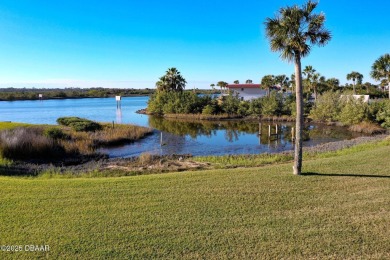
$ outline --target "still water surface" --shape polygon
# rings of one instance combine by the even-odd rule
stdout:
[[[225,121],[217,122],[191,122],[180,120],[164,119],[137,114],[136,111],[147,106],[148,97],[128,97],[122,99],[120,109],[118,109],[114,98],[69,99],[57,100],[0,102],[0,121],[8,121],[41,124],[55,124],[58,117],[67,116],[77,116],[103,122],[130,123],[155,129],[153,134],[142,140],[131,144],[100,150],[112,157],[126,157],[135,156],[145,152],[156,154],[181,154],[204,155],[245,154],[252,154],[268,152],[278,152],[294,149],[291,140],[291,124],[283,123],[279,125],[279,137],[268,138],[268,123],[262,123],[261,129],[258,122]],[[360,135],[350,133],[343,128],[313,125],[307,125],[306,130],[307,141],[303,142],[305,146],[311,146],[321,143],[353,138]],[[275,124],[272,128],[275,132]]]

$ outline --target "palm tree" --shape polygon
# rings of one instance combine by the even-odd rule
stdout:
[[[270,96],[270,92],[271,88],[275,85],[275,79],[274,75],[265,75],[261,80],[261,84],[263,88],[267,88],[268,89],[267,94],[268,98]]]
[[[279,75],[275,76],[275,83],[280,85],[281,89],[285,90],[286,92],[289,85],[289,79],[286,75],[282,74],[283,75]]]
[[[384,79],[387,80],[388,84],[389,98],[390,100],[390,54],[384,54],[384,55],[377,59],[372,66],[372,70],[370,74],[373,79],[378,80]]]
[[[384,93],[385,92],[385,88],[389,83],[390,85],[390,83],[387,82],[390,82],[386,79],[382,79],[380,85],[380,87]]]
[[[252,84],[254,82],[250,79],[247,79],[246,82],[246,84]]]
[[[158,82],[156,82],[157,90],[160,91],[183,91],[187,82],[186,81],[182,76],[179,71],[175,68],[169,68],[164,76],[160,77],[160,78]]]
[[[235,84],[239,84],[239,80],[235,80],[234,83]]]
[[[336,91],[338,90],[340,86],[340,82],[339,79],[335,78],[330,78],[326,80],[325,83],[332,91]]]
[[[228,83],[223,81],[219,81],[217,84],[217,87],[218,85],[221,89],[221,93],[222,91],[222,89],[225,88],[227,88],[225,87],[229,84]]]
[[[316,71],[312,66],[306,66],[302,73],[307,77],[304,80],[310,92],[313,90],[313,84],[314,86],[313,79],[314,75]]]
[[[215,84],[213,83],[211,84],[210,85],[213,90],[215,89]]]
[[[296,83],[295,78],[295,74],[291,74],[290,80],[289,83],[292,89],[292,92],[296,91],[295,90],[296,85],[294,84]]]
[[[353,82],[353,93],[356,94],[356,91],[355,86],[356,86],[355,82],[357,79],[358,84],[361,84],[363,79],[363,75],[358,72],[354,71],[350,72],[352,73],[347,74],[346,78],[348,79],[346,80],[352,80]]]
[[[314,73],[312,76],[311,86],[314,94],[315,102],[317,101],[318,91],[318,87],[321,83],[321,81],[325,78],[318,73]]]
[[[296,5],[289,7],[284,7],[279,10],[279,14],[274,18],[267,18],[265,22],[267,36],[270,41],[271,50],[281,52],[281,58],[290,62],[294,61],[295,65],[296,93],[296,106],[297,110],[296,117],[296,136],[294,162],[294,168],[293,173],[297,175],[301,175],[302,163],[302,141],[303,119],[303,104],[301,58],[308,56],[311,50],[312,45],[324,46],[330,41],[331,35],[329,31],[324,28],[325,16],[323,13],[317,14],[312,13],[318,4],[310,0],[300,7]]]

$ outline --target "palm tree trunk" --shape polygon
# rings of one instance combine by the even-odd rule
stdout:
[[[317,101],[317,88],[318,87],[314,86],[314,92],[315,104]]]
[[[294,164],[293,171],[294,175],[300,175],[302,167],[302,141],[303,119],[303,94],[301,64],[301,57],[298,55],[296,55],[295,60],[295,70],[296,92],[296,128],[295,145],[294,160]]]

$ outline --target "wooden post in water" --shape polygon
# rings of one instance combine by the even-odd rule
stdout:
[[[259,133],[257,134],[261,135],[261,123],[259,123]]]
[[[276,124],[276,134],[278,137],[278,124]]]
[[[163,134],[161,131],[160,138],[160,146],[162,146],[163,142]]]
[[[291,130],[291,136],[292,142],[295,142],[295,134],[294,127],[292,127]]]
[[[271,125],[269,125],[268,132],[268,136],[270,139],[271,135]]]

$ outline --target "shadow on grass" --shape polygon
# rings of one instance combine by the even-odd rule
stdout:
[[[36,171],[30,170],[20,167],[14,167],[0,166],[0,176],[13,176],[24,177],[28,177],[37,176],[38,174],[38,172]]]
[[[389,178],[390,180],[390,175],[376,175],[358,174],[339,173],[321,173],[309,172],[305,172],[300,175],[307,176],[319,176],[338,177],[353,177],[372,178]]]

